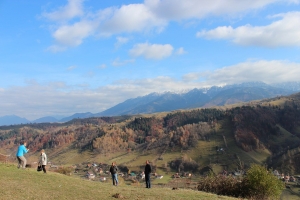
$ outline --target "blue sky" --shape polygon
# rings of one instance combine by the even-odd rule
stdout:
[[[48,1],[20,0],[16,1],[0,0],[0,116],[14,114],[32,120],[45,116],[67,116],[80,112],[100,112],[126,100],[151,93],[168,91],[177,92],[197,88],[253,81],[262,81],[268,83],[299,81],[300,67],[300,0],[214,0],[210,1],[200,0],[125,0],[96,1],[88,0],[56,0]]]

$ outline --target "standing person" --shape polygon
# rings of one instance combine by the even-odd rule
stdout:
[[[41,152],[40,156],[39,165],[41,165],[44,173],[46,173],[47,158],[47,154],[46,156],[44,149],[42,149]]]
[[[115,163],[116,162],[113,162],[110,168],[110,172],[112,176],[113,181],[113,185],[116,185],[117,187],[118,183],[118,174],[117,176],[118,169]]]
[[[22,167],[20,168],[25,169],[26,167],[27,160],[26,159],[24,156],[24,154],[26,154],[29,150],[30,149],[26,148],[27,143],[23,141],[21,141],[17,151],[16,156],[18,160],[18,168]]]
[[[144,172],[145,174],[146,188],[151,188],[151,184],[150,177],[152,169],[149,163],[149,160],[146,161],[145,170]]]

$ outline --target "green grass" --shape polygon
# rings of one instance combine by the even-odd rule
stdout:
[[[298,137],[296,137],[291,133],[282,127],[278,125],[279,128],[282,135],[283,136],[278,137],[274,137],[272,138],[275,143],[278,144],[279,144],[287,140],[295,140],[300,141]]]
[[[285,189],[281,195],[281,199],[295,200],[299,200],[300,198],[300,193],[299,195],[300,187],[300,186],[295,184],[296,183],[292,183],[290,182],[286,184],[290,187],[287,189]]]
[[[112,195],[119,193],[126,199],[206,199],[214,200],[217,199],[236,199],[197,191],[180,189],[178,190],[173,190],[170,188],[160,188],[155,186],[151,189],[146,189],[142,183],[140,186],[131,186],[124,184],[119,185],[118,187],[112,186],[110,181],[107,183],[102,183],[98,181],[90,181],[70,176],[68,176],[52,172],[48,172],[47,174],[36,172],[35,169],[30,169],[22,170],[11,164],[0,164],[0,199],[80,199],[115,199]]]
[[[162,169],[158,168],[157,167],[156,173],[159,175],[163,175],[163,178],[161,179],[155,179],[153,182],[153,184],[168,184],[172,179],[172,173],[170,173],[166,174]]]

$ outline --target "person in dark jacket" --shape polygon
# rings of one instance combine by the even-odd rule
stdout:
[[[118,173],[117,175],[118,169],[115,163],[113,162],[110,168],[110,172],[112,176],[113,184],[114,185],[116,185],[117,187],[118,183]]]
[[[145,174],[146,188],[151,188],[151,184],[150,177],[152,170],[150,163],[149,165],[149,160],[146,161],[145,170],[144,172]]]

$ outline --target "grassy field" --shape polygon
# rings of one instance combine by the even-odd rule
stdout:
[[[0,200],[13,199],[86,199],[115,199],[114,194],[118,193],[125,199],[183,199],[211,199],[209,200],[221,199],[228,200],[233,198],[221,196],[190,190],[185,190],[181,189],[177,190],[173,190],[170,188],[160,188],[155,186],[151,189],[144,188],[144,185],[132,186],[123,183],[117,187],[111,185],[111,182],[103,183],[99,181],[90,181],[78,178],[72,176],[68,176],[52,172],[48,172],[47,174],[36,172],[35,169],[28,169],[22,170],[11,164],[0,164]]]
[[[281,199],[284,200],[299,200],[300,198],[300,193],[299,195],[300,190],[300,186],[295,183],[293,183],[289,182],[288,184],[287,182],[287,189],[286,189],[282,192]]]

